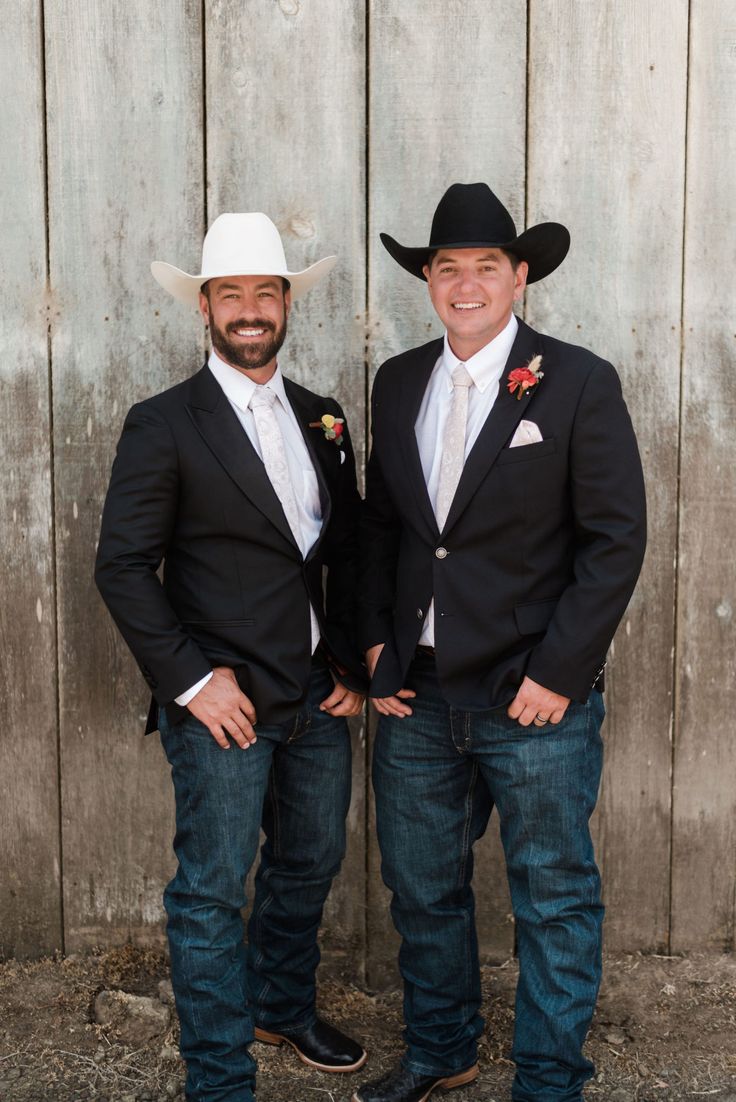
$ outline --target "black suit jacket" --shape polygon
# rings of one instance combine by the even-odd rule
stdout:
[[[304,434],[317,475],[324,519],[321,535],[304,561],[263,465],[214,376],[207,366],[186,381],[133,407],[127,416],[115,459],[103,515],[95,577],[101,593],[154,695],[147,731],[156,728],[156,705],[165,706],[171,722],[181,719],[185,711],[173,701],[217,665],[232,667],[243,691],[253,700],[259,721],[276,724],[292,717],[304,698],[311,665],[310,600],[316,612],[329,659],[349,687],[365,690],[364,671],[354,638],[358,509],[354,455],[347,429],[341,446],[326,440],[321,430],[307,427],[326,413],[343,416],[338,404],[285,379],[286,392]],[[163,581],[156,573],[163,559]]]
[[[496,401],[466,462],[445,527],[439,533],[422,472],[414,425],[426,385],[443,347],[440,339],[387,360],[377,374],[372,394],[373,440],[362,525],[361,640],[363,647],[385,642],[371,687],[372,696],[388,696],[401,688],[432,596],[435,600],[435,645],[438,674],[446,699],[458,706],[479,711],[509,703],[525,675],[558,693],[584,702],[602,670],[608,647],[636,583],[645,547],[645,499],[641,465],[632,427],[614,367],[588,351],[537,333],[521,321]],[[507,391],[507,373],[541,353],[543,378],[521,401]],[[508,448],[520,419],[534,420],[544,437],[540,443]]]

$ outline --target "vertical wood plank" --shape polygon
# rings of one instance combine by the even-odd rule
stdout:
[[[40,4],[24,6],[5,21],[0,60],[0,147],[7,152],[0,160],[0,191],[3,197],[3,246],[1,259],[3,308],[0,330],[3,353],[0,370],[0,543],[5,581],[0,606],[1,697],[3,702],[3,732],[0,741],[0,770],[3,792],[0,802],[0,884],[0,955],[35,955],[62,947],[59,847],[55,621],[46,276],[43,59]]]
[[[224,211],[265,211],[280,228],[288,263],[297,271],[325,255],[339,254],[339,264],[332,274],[292,308],[287,341],[278,359],[285,373],[319,394],[335,396],[345,409],[360,468],[364,451],[365,391],[364,344],[365,273],[364,256],[365,173],[364,12],[362,3],[336,5],[328,0],[284,0],[245,8],[218,0],[207,0],[206,9],[208,222]],[[349,844],[346,862],[328,900],[323,927],[324,945],[334,957],[349,956],[348,969],[354,975],[362,970],[365,918],[365,736],[362,724],[353,725],[353,798],[348,821]]]
[[[734,370],[736,343],[732,288],[736,259],[736,14],[729,0],[692,0],[691,9],[684,300],[684,340],[677,653],[678,711],[674,760],[672,948],[730,950],[736,947],[734,904],[736,892],[736,742],[733,737],[733,718],[736,711],[736,630],[736,580],[731,546],[736,525],[736,377]]]
[[[56,296],[52,343],[57,527],[65,917],[69,950],[130,939],[143,942],[160,938],[161,892],[172,871],[173,801],[158,737],[143,740],[142,729],[148,702],[144,684],[93,586],[92,573],[102,502],[125,411],[133,402],[187,376],[201,364],[201,326],[183,316],[180,307],[161,293],[147,268],[154,257],[176,261],[196,255],[203,223],[200,3],[190,0],[168,6],[133,0],[110,7],[87,0],[57,0],[46,8],[46,37],[49,114],[48,141],[51,277]]]
[[[425,285],[402,270],[383,248],[377,235],[384,230],[407,245],[426,245],[436,204],[451,182],[486,181],[503,198],[518,224],[523,222],[525,162],[526,0],[429,0],[419,9],[396,0],[370,0],[369,223],[368,254],[369,280],[370,360],[372,374],[386,357],[442,334],[441,326],[432,309]],[[481,951],[485,957],[502,957],[512,952],[513,938],[507,885],[495,815],[486,838],[477,846],[474,884]],[[381,884],[377,848],[372,839],[369,855],[369,977],[375,986],[394,978],[395,938],[387,939],[387,895]]]
[[[572,233],[572,249],[560,271],[528,293],[528,319],[543,331],[591,348],[617,365],[638,434],[648,488],[650,539],[643,575],[611,652],[607,681],[606,765],[596,830],[607,905],[606,943],[611,949],[662,948],[668,941],[673,610],[679,392],[681,245],[682,241],[688,4],[683,0],[664,6],[627,1],[561,5],[551,0],[530,0],[529,224],[550,218],[566,222]]]

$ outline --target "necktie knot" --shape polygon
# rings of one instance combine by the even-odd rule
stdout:
[[[277,396],[274,390],[266,385],[258,385],[254,391],[250,401],[250,405],[252,409],[259,408],[272,408]]]
[[[453,387],[469,387],[473,385],[473,381],[471,376],[463,363],[456,365],[452,373]]]

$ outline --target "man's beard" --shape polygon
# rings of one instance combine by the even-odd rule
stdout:
[[[231,365],[247,370],[256,370],[263,367],[276,357],[285,340],[287,330],[286,317],[279,329],[272,322],[265,319],[241,319],[228,325],[225,331],[218,328],[210,316],[209,326],[212,344],[219,355]],[[266,329],[263,339],[257,342],[237,343],[229,339],[229,334],[236,329]]]

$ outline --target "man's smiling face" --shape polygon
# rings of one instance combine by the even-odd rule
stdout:
[[[423,270],[427,279],[431,301],[438,315],[446,327],[453,352],[462,360],[467,360],[500,333],[509,321],[514,302],[521,298],[526,284],[527,264],[521,261],[515,269],[508,255],[499,248],[463,248],[459,249],[440,249]]]
[[[244,372],[262,372],[267,379],[275,368],[275,358],[286,336],[286,321],[290,307],[290,291],[286,290],[282,278],[275,276],[229,276],[210,279],[200,294],[200,310],[209,327],[212,343],[217,353],[225,362]],[[257,376],[256,381],[265,381]]]

